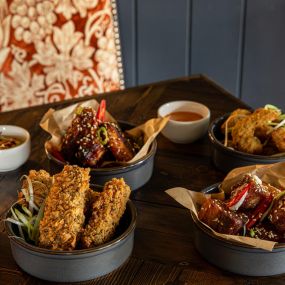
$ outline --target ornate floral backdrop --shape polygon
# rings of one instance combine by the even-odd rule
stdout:
[[[115,90],[123,88],[122,67],[119,45],[120,45],[117,21],[114,18],[116,11],[115,3],[111,3],[111,0],[0,0],[0,111],[4,111],[61,100]]]

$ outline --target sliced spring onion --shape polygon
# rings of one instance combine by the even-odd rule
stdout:
[[[246,236],[246,225],[243,226],[243,231],[242,235],[245,236]]]
[[[249,233],[252,238],[256,237],[255,236],[255,231],[252,229],[250,229]]]
[[[80,105],[78,108],[77,106],[75,113],[76,115],[80,115],[82,113],[83,109],[82,105],[81,107]]]
[[[19,219],[14,210],[12,206],[11,209],[12,216],[13,216],[15,220],[19,221]]]
[[[107,129],[103,126],[101,126],[97,131],[97,137],[99,138],[100,142],[102,145],[106,145],[108,143],[109,139]]]
[[[22,208],[25,213],[30,217],[34,216],[33,215],[32,212],[23,205],[22,204]]]
[[[285,126],[285,119],[284,119],[274,127],[274,131],[275,130],[283,126],[284,124]]]
[[[34,210],[38,211],[40,209],[35,205],[34,200],[34,194],[32,182],[30,178],[26,175],[24,175],[23,174],[22,179],[25,178],[28,184],[29,200],[26,199],[27,203],[28,201],[29,206],[29,210],[33,213],[33,209]]]
[[[38,241],[40,220],[42,219],[44,211],[44,198],[38,197],[40,201],[41,206],[39,208],[34,201],[35,195],[33,186],[36,184],[42,187],[46,187],[42,182],[38,181],[32,181],[28,176],[24,175],[21,179],[26,179],[27,183],[27,188],[21,188],[24,197],[13,204],[10,209],[11,213],[11,217],[7,218],[6,221],[15,224],[18,228],[20,237],[27,241],[34,241],[36,245]],[[23,204],[19,203],[22,201],[28,203],[29,207],[27,207]]]
[[[15,209],[15,212],[20,221],[23,222],[26,226],[29,222],[29,221],[27,217],[17,209]]]
[[[278,111],[281,113],[281,110],[277,107],[274,105],[270,104],[266,104],[264,107],[264,109],[269,110],[270,109]]]
[[[35,220],[34,225],[34,229],[32,235],[32,240],[34,240],[37,246],[38,242],[39,232],[39,228],[40,220],[42,219],[44,212],[44,203],[45,205],[44,201],[41,205],[41,206]]]
[[[21,222],[12,218],[7,218],[3,220],[6,221],[7,221],[20,226],[24,226],[24,223]]]
[[[29,192],[26,190],[28,189],[22,188],[21,191],[22,192],[24,196],[26,201],[28,202],[30,198],[29,196]]]

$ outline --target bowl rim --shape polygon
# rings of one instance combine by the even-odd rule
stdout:
[[[249,245],[240,243],[236,241],[228,240],[216,235],[202,223],[197,218],[195,214],[191,211],[191,216],[196,226],[206,234],[210,236],[210,237],[214,239],[225,243],[232,246],[235,246],[245,248],[243,249],[258,250],[262,251],[264,250]],[[217,182],[199,191],[206,194],[210,194],[212,189],[212,191],[218,188],[218,186],[223,182]],[[273,248],[273,250],[285,249],[285,243],[277,243]]]
[[[71,251],[65,250],[60,251],[43,248],[30,244],[14,234],[11,228],[11,223],[5,220],[4,223],[6,232],[7,232],[8,238],[14,242],[19,246],[33,252],[35,254],[45,254],[53,256],[79,256],[86,255],[97,252],[101,252],[107,250],[112,247],[118,244],[124,240],[128,238],[128,237],[134,230],[136,226],[137,220],[137,210],[133,202],[129,199],[127,202],[127,206],[130,210],[131,216],[131,220],[126,230],[117,237],[101,245],[94,247],[86,249],[76,249]],[[8,217],[10,210],[8,210],[5,215],[5,219]]]
[[[161,109],[167,105],[172,104],[179,103],[184,104],[189,103],[193,103],[199,105],[207,110],[207,114],[206,116],[202,116],[202,118],[194,121],[178,121],[170,119],[169,118],[169,122],[179,125],[190,125],[203,122],[203,121],[207,121],[210,119],[211,113],[210,109],[204,104],[197,101],[189,100],[173,100],[175,101],[170,101],[163,104],[159,106],[159,107],[157,110],[157,115],[160,117],[164,117],[168,116],[171,112],[163,116],[161,114]]]
[[[139,165],[143,164],[149,159],[153,156],[155,155],[157,148],[157,143],[156,139],[154,139],[150,146],[148,151],[146,155],[130,164],[125,163],[127,164],[122,163],[122,165],[110,167],[98,168],[91,168],[90,166],[90,171],[94,173],[116,172],[122,172],[131,168],[139,167]],[[44,144],[45,152],[49,160],[56,162],[59,165],[63,166],[70,163],[67,162],[65,163],[59,160],[51,154],[47,146],[48,146],[49,140],[47,140]],[[131,123],[124,121],[117,120],[119,125],[124,125],[128,127],[135,127],[135,125]]]
[[[263,155],[251,154],[244,152],[239,151],[228,147],[226,147],[218,140],[214,134],[214,129],[217,124],[225,120],[231,113],[227,113],[217,118],[210,123],[208,130],[208,136],[210,140],[213,145],[228,153],[229,154],[246,158],[259,161],[260,160],[265,160],[269,161],[276,162],[276,160],[283,158],[285,159],[285,155],[283,156],[269,156]]]
[[[29,132],[24,128],[16,125],[0,125],[0,131],[4,128],[11,128],[17,129],[22,132],[22,133],[23,134],[18,136],[24,139],[23,142],[16,146],[11,148],[5,149],[0,150],[0,153],[6,153],[4,154],[13,153],[19,151],[21,151],[21,148],[25,148],[25,147],[30,140],[31,137]]]

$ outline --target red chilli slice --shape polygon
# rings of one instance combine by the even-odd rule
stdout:
[[[101,121],[103,122],[105,118],[106,106],[106,100],[102,99],[104,100],[101,100],[100,104],[97,111],[96,119]]]
[[[246,194],[250,188],[252,184],[252,182],[248,182],[250,183],[247,183],[243,189],[227,203],[227,205],[229,208],[232,207],[238,203]]]

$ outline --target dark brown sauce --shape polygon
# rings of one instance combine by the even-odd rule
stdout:
[[[17,146],[21,144],[22,142],[21,140],[13,137],[8,136],[4,136],[0,134],[0,150],[2,150],[12,148]]]
[[[177,111],[179,112],[173,112],[168,115],[170,115],[170,119],[176,121],[184,121],[182,122],[194,121],[202,119],[204,117],[200,114],[195,112],[181,111]]]

